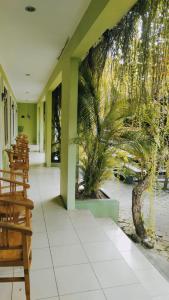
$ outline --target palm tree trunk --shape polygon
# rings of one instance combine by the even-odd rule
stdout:
[[[166,173],[164,183],[163,190],[167,190],[168,188],[168,177]]]
[[[141,240],[143,241],[147,236],[146,235],[146,231],[144,226],[144,222],[142,216],[142,204],[141,199],[143,192],[147,189],[148,185],[148,176],[146,176],[143,180],[139,181],[137,185],[133,188],[132,195],[132,210],[133,222],[135,227],[136,233]]]

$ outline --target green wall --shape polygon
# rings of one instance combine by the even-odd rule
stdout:
[[[28,137],[30,145],[31,144],[36,144],[37,142],[37,104],[33,103],[18,103],[18,131],[20,134],[20,127],[24,126],[23,127],[22,133],[23,131]]]
[[[17,106],[16,99],[12,90],[6,74],[5,73],[0,63],[0,169],[4,169],[8,167],[8,159],[6,153],[3,151],[8,147],[9,147],[11,143],[14,143],[17,133]],[[8,117],[7,119],[8,123],[4,124],[4,101],[2,101],[2,94],[4,90],[4,88],[6,89],[8,94],[7,107]],[[6,142],[5,138],[5,125],[7,126],[8,130],[8,138]],[[12,112],[12,115],[9,113]]]

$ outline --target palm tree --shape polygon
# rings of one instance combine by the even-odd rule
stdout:
[[[105,91],[102,93],[103,86],[96,84],[95,78],[89,67],[84,64],[81,68],[79,82],[79,94],[78,117],[78,143],[80,146],[80,167],[82,174],[82,180],[78,186],[78,190],[80,193],[80,187],[83,186],[83,189],[81,190],[80,197],[85,198],[99,198],[101,197],[99,189],[104,181],[112,176],[112,170],[115,160],[113,153],[121,139],[121,137],[124,132],[124,126],[123,122],[128,112],[127,105],[120,99],[116,91],[112,87],[111,91]]]
[[[148,238],[147,231],[144,224],[144,219],[142,209],[143,204],[142,197],[143,193],[149,188],[152,182],[152,178],[151,177],[153,173],[157,166],[155,165],[154,154],[155,144],[153,139],[148,135],[150,134],[143,135],[141,130],[135,133],[132,138],[133,138],[129,151],[137,162],[137,164],[141,171],[138,180],[137,184],[133,187],[132,194],[132,211],[133,221],[135,228],[136,233],[142,243],[149,247],[153,246],[152,243],[147,242]]]
[[[124,146],[133,157],[141,171],[140,176],[138,182],[134,187],[132,193],[132,209],[133,221],[135,228],[136,233],[139,238],[144,245],[151,248],[153,245],[152,241],[149,241],[147,231],[144,225],[143,215],[142,210],[142,196],[144,192],[149,188],[153,189],[160,169],[163,165],[164,161],[168,161],[169,149],[166,150],[165,137],[164,132],[168,131],[168,124],[164,123],[162,127],[161,116],[161,103],[156,101],[142,105],[141,112],[139,116],[139,126],[136,128],[132,128],[125,134],[128,141]]]

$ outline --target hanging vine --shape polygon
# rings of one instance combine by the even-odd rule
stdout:
[[[139,0],[114,28],[106,31],[95,46],[91,48],[80,68],[81,79],[85,77],[87,67],[90,71],[91,81],[99,92],[99,96],[96,101],[94,117],[100,118],[106,108],[105,103],[119,100],[129,106],[132,112],[132,116],[126,117],[123,123],[126,130],[120,138],[127,143],[121,143],[120,147],[125,149],[134,157],[141,170],[138,186],[134,190],[134,195],[136,202],[138,199],[136,193],[140,193],[138,204],[140,205],[139,215],[136,216],[133,209],[133,217],[137,233],[144,242],[147,238],[147,232],[144,226],[144,222],[141,210],[141,197],[143,192],[148,188],[153,190],[159,171],[163,168],[166,172],[166,178],[168,178],[169,168],[169,61],[169,4],[168,0]],[[93,119],[87,119],[87,107],[83,106],[82,97],[79,96],[79,124],[86,124],[85,133],[91,126]],[[84,81],[83,91],[86,89]],[[81,89],[78,90],[80,95]],[[141,229],[139,232],[139,225]]]

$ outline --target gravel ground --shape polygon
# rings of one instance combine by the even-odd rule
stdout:
[[[154,228],[157,236],[157,241],[155,247],[155,249],[151,250],[144,249],[142,246],[138,245],[141,250],[151,261],[162,274],[169,280],[169,193],[160,189],[156,189],[154,194],[146,193],[143,196],[143,207],[145,222],[150,227]],[[126,232],[129,233],[133,232],[134,230],[132,219],[131,207],[132,191],[133,185],[126,184],[120,181],[115,178],[115,179],[106,182],[103,187],[104,190],[111,198],[119,200],[120,205],[119,222],[120,227]],[[154,205],[150,205],[153,203],[154,201]],[[152,218],[149,217],[151,214]]]

